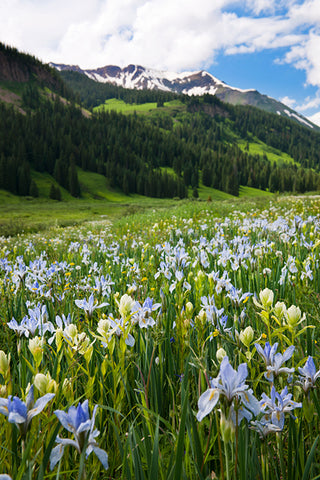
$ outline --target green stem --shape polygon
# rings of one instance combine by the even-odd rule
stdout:
[[[270,322],[270,316],[268,313],[268,320],[267,324],[268,334],[269,344],[272,345],[271,333]]]
[[[147,382],[145,390],[145,395],[147,407],[148,407],[148,392],[150,380],[151,374],[151,372],[153,360],[155,353],[156,349],[156,345],[154,345],[153,348],[152,354],[151,356],[149,368]]]
[[[235,441],[236,442],[235,449],[235,469],[234,467],[235,478],[237,478],[237,472],[238,454],[238,407],[236,410],[236,424]]]
[[[224,467],[222,453],[221,445],[220,430],[220,423],[218,418],[218,414],[217,409],[215,413],[216,418],[216,422],[218,434],[217,433],[218,442],[219,456],[220,460],[221,474],[221,479],[223,480],[225,479],[224,474]]]
[[[226,470],[227,480],[230,480],[229,462],[228,453],[228,442],[224,441],[224,450],[225,456]]]
[[[278,452],[280,464],[281,478],[286,478],[286,474],[284,462],[283,449],[283,443],[281,437],[281,432],[278,432],[276,433],[277,437],[277,442]]]
[[[262,459],[261,457],[262,463],[262,468],[263,480],[268,480],[269,477],[268,470],[267,448],[266,441],[263,441],[262,446]]]
[[[201,467],[201,472],[202,472],[204,465],[207,454],[209,447],[210,438],[211,434],[212,424],[212,418],[211,418],[209,430],[207,441],[207,443],[205,453],[203,459],[203,461]]]

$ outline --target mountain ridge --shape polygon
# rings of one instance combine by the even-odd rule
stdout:
[[[123,68],[113,65],[108,65],[94,69],[83,69],[76,65],[71,65],[50,63],[51,66],[59,71],[71,70],[85,75],[89,78],[100,83],[107,83],[129,89],[142,90],[160,90],[166,92],[170,92],[192,96],[201,96],[205,94],[214,95],[222,101],[235,105],[250,105],[272,113],[292,119],[299,123],[312,129],[318,130],[319,127],[286,105],[254,89],[242,89],[235,87],[229,85],[204,70],[177,73],[158,70],[144,67],[145,66],[130,64]]]
[[[86,194],[78,177],[78,171],[98,173],[104,176],[107,187],[127,195],[136,194],[160,198],[184,198],[188,196],[199,197],[198,187],[212,188],[238,197],[241,186],[274,192],[300,192],[319,190],[320,186],[320,133],[283,117],[268,113],[252,106],[235,106],[221,101],[216,95],[206,94],[200,96],[172,93],[166,90],[132,90],[95,81],[78,72],[59,72],[31,56],[0,44],[0,51],[4,51],[7,61],[0,63],[0,87],[5,98],[0,99],[0,187],[14,194],[36,197],[42,193],[36,172],[48,175],[47,197],[61,201],[60,187],[76,198]],[[172,81],[177,80],[180,90],[205,87],[208,76],[202,72],[168,75],[163,72],[157,75],[158,83],[168,89]],[[103,109],[106,99],[125,100],[131,105],[146,105],[144,115],[109,112]],[[133,65],[127,68],[130,82],[146,82],[155,73]],[[122,69],[113,66],[103,69],[108,73],[119,79]],[[223,83],[210,77],[212,89],[223,87]],[[89,108],[92,113],[88,118],[83,115],[82,106]],[[245,95],[255,95],[255,91],[248,91]],[[23,108],[26,114],[22,116],[19,106]],[[1,71],[7,78],[1,81]],[[17,71],[24,74],[20,77],[16,76]],[[48,74],[53,78],[42,79]],[[14,92],[19,98],[11,97]],[[95,106],[102,108],[95,112]]]

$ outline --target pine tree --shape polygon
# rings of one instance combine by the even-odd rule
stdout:
[[[75,164],[74,165],[73,161],[69,167],[68,176],[68,189],[71,195],[75,197],[79,197],[80,195],[80,186],[79,184],[77,172]]]
[[[35,181],[32,179],[30,184],[29,195],[35,198],[39,197],[39,191]]]
[[[59,187],[57,187],[53,184],[51,184],[50,192],[49,194],[49,198],[52,198],[50,199],[61,201],[61,192]]]
[[[23,162],[22,166],[18,169],[18,194],[22,196],[27,196],[29,193],[31,181],[30,171],[30,167],[28,163],[27,162]]]

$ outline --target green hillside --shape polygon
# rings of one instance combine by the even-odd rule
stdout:
[[[66,202],[75,199],[117,202],[133,197],[140,203],[145,196],[160,199],[217,197],[238,196],[252,188],[266,192],[305,192],[320,190],[320,134],[284,118],[247,106],[235,106],[224,103],[214,96],[191,97],[158,91],[134,91],[95,82],[76,72],[66,72],[61,75],[35,58],[1,45],[0,52],[0,153],[0,188],[22,197],[49,198]]]

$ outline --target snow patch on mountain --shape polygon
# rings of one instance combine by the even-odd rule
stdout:
[[[288,111],[290,110],[285,109],[284,112],[287,115],[294,118],[303,124],[304,124],[310,128],[314,128],[314,126],[304,118],[301,117],[297,114],[293,112]]]
[[[53,64],[50,65],[60,71],[65,70],[72,70],[84,74],[94,81],[111,84],[125,88],[141,90],[145,89],[154,90],[158,90],[166,92],[174,92],[179,94],[201,96],[205,94],[216,95],[220,100],[229,102],[235,105],[251,105],[276,114],[289,117],[310,128],[319,128],[315,126],[320,124],[320,115],[316,120],[308,119],[298,114],[284,104],[266,95],[260,94],[256,89],[242,89],[231,86],[213,76],[211,73],[202,70],[198,71],[170,72],[131,64],[123,68],[113,65],[109,65],[95,69],[84,70],[77,66],[73,65]]]

